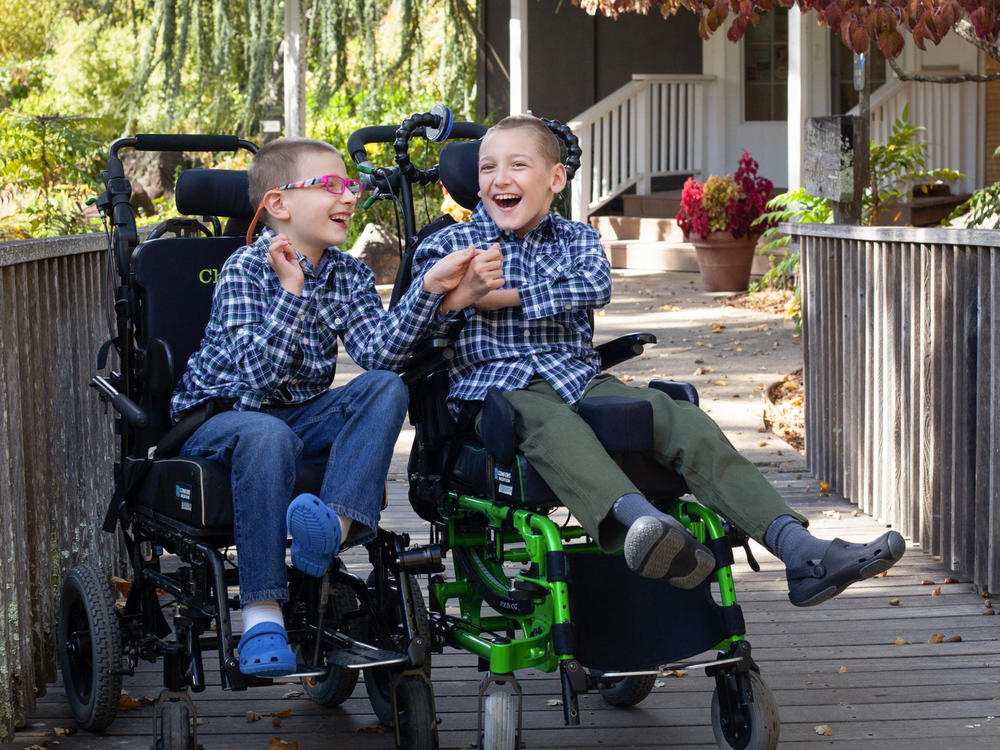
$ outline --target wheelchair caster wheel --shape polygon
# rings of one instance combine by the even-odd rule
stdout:
[[[484,701],[483,732],[481,750],[517,750],[519,746],[518,739],[518,703],[519,697],[516,693],[502,692],[495,692],[486,696]]]
[[[625,708],[639,704],[649,695],[655,685],[656,675],[636,675],[623,678],[613,685],[598,688],[605,702],[612,706]]]
[[[110,587],[105,577],[90,565],[80,565],[69,570],[61,587],[58,638],[59,661],[67,697],[75,720],[81,728],[94,732],[104,730],[114,719],[118,710],[122,684],[120,672],[122,651],[120,631]]]
[[[343,668],[336,665],[329,665],[329,672],[326,677],[301,677],[301,684],[304,694],[317,704],[326,707],[334,707],[340,705],[352,695],[360,675],[359,670]],[[358,608],[357,598],[347,586],[331,582],[327,617],[329,622],[340,623],[345,613],[352,612]],[[367,633],[361,632],[362,628],[355,627],[353,632],[349,631],[348,635],[364,641]],[[311,659],[313,647],[311,643],[305,650],[306,657]],[[292,650],[297,652],[302,651],[297,644]]]
[[[164,701],[160,708],[157,732],[153,750],[196,750],[195,745],[192,716],[189,706],[184,701]]]
[[[770,691],[759,674],[751,670],[747,675],[754,701],[746,704],[744,708],[736,710],[733,716],[724,717],[720,708],[719,687],[714,691],[711,711],[713,732],[720,750],[773,750],[777,747],[780,733],[780,722],[777,705]]]

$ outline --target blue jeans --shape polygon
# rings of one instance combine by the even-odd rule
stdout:
[[[235,542],[237,546],[241,602],[275,599],[284,602],[288,597],[285,563],[286,533],[285,514],[290,501],[299,459],[327,464],[320,496],[335,512],[353,520],[351,538],[364,541],[375,535],[386,478],[396,439],[407,411],[407,390],[397,375],[386,371],[368,371],[346,385],[324,393],[303,405],[265,408],[261,411],[228,411],[214,416],[197,429],[182,447],[182,454],[206,457],[231,469]]]

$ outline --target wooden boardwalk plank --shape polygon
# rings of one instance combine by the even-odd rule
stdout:
[[[889,750],[998,747],[1000,731],[1000,618],[984,616],[985,602],[967,582],[945,583],[950,574],[937,560],[913,548],[886,577],[860,583],[819,608],[797,609],[788,604],[782,565],[757,545],[753,546],[763,571],[754,574],[737,550],[736,576],[754,655],[779,706],[782,720],[782,748],[825,747]],[[534,672],[523,674],[525,747],[715,748],[709,717],[713,682],[697,670],[679,678],[664,678],[641,706],[626,710],[610,708],[596,695],[581,695],[581,727],[563,727],[561,706],[551,704],[561,693],[556,676]],[[374,731],[376,721],[360,684],[352,697],[337,709],[323,709],[302,696],[282,697],[299,689],[292,683],[232,694],[213,687],[195,697],[202,720],[198,736],[206,750],[265,749],[273,736],[298,743],[300,750],[331,748],[385,749],[393,746],[391,735]],[[56,740],[53,729],[73,726],[61,687],[53,683],[29,722],[3,750],[24,750],[34,745],[76,750],[149,747],[152,708],[123,711],[105,734],[93,735],[81,732]],[[475,738],[478,674],[474,656],[450,650],[434,657],[434,681],[442,748],[468,748]],[[861,540],[877,534],[881,527],[837,496],[822,496],[815,480],[794,475],[771,475],[770,479],[793,507],[808,515],[816,534]],[[415,542],[423,540],[427,528],[407,507],[404,483],[392,482],[383,524],[410,532]],[[161,686],[158,664],[125,680],[130,696],[155,698]],[[353,569],[365,570],[364,555],[354,551],[345,556]],[[954,643],[926,643],[937,632],[963,639]],[[292,709],[280,727],[272,726],[270,713]],[[826,724],[834,735],[817,736],[815,727]],[[246,721],[248,710],[263,716],[259,722]],[[210,684],[214,684],[211,660],[206,660]],[[912,642],[908,645],[893,645],[896,637]]]

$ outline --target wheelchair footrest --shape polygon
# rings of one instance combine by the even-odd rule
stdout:
[[[360,642],[355,641],[327,652],[326,657],[329,664],[349,669],[361,669],[399,665],[408,663],[408,655],[377,648]]]

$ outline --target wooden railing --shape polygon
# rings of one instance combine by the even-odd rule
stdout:
[[[572,182],[572,218],[584,222],[590,214],[632,185],[640,195],[649,193],[651,179],[658,176],[696,174],[701,172],[705,163],[705,102],[708,88],[715,80],[714,76],[692,75],[634,75],[633,80],[567,123],[580,140],[583,167]]]
[[[101,299],[106,253],[103,236],[92,235],[0,244],[0,481],[0,649],[0,735],[8,737],[33,709],[36,696],[44,694],[46,684],[55,678],[58,593],[64,569],[80,561],[90,561],[111,573],[117,558],[115,538],[99,530],[110,494],[112,464],[115,444],[110,421],[86,384],[94,372],[97,348],[108,335]]]
[[[831,225],[784,225],[802,253],[807,458],[811,471],[872,515],[896,528],[986,591],[1000,592],[1000,231],[979,230],[847,227]]]
[[[917,137],[928,145],[927,169],[943,168],[956,170],[967,176],[956,182],[952,189],[958,192],[969,192],[982,184],[981,165],[983,160],[978,133],[978,91],[976,83],[946,84],[894,80],[882,86],[871,95],[870,112],[870,140],[883,143],[888,141],[894,123],[908,105],[908,123],[925,128]],[[850,113],[858,114],[856,106]]]

